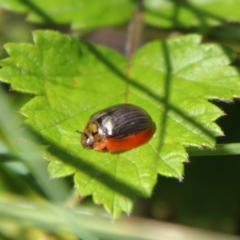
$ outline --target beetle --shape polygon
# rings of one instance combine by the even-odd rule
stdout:
[[[102,110],[97,112],[91,116],[82,133],[81,134],[81,144],[84,148],[97,150],[102,151],[117,152],[121,152],[129,150],[137,147],[149,141],[153,135],[156,129],[155,124],[148,113],[140,107],[132,104],[118,104]]]

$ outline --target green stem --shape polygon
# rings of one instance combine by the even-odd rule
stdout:
[[[240,143],[232,143],[228,144],[217,144],[215,148],[216,149],[199,149],[191,147],[187,148],[187,152],[188,152],[190,156],[217,156],[234,155],[240,155]]]

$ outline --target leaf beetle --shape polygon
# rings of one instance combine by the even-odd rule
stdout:
[[[81,134],[81,144],[84,148],[98,150],[98,151],[121,152],[129,150],[137,147],[148,142],[154,134],[155,130],[155,124],[148,113],[145,110],[138,106],[130,104],[118,104],[102,110],[97,112],[91,116],[82,133]]]

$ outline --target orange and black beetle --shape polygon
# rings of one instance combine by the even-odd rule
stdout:
[[[83,132],[81,132],[81,143],[84,148],[94,149],[96,150],[114,152],[120,152],[132,149],[137,147],[149,141],[153,135],[155,131],[155,125],[148,113],[140,107],[130,104],[120,104],[102,110],[92,115]]]

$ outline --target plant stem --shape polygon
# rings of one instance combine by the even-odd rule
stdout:
[[[142,32],[143,28],[143,18],[142,14],[143,2],[142,0],[138,0],[137,4],[137,8],[135,12],[129,25],[127,37],[126,46],[126,55],[128,63],[127,66],[126,72],[126,76],[129,77],[131,67],[132,63],[132,57],[136,50],[138,48],[141,41]],[[127,83],[125,94],[125,102],[127,102],[128,95],[129,91],[129,84]]]
[[[190,156],[218,156],[235,155],[240,155],[240,143],[232,143],[230,144],[217,144],[215,149],[202,149],[202,150],[195,148],[191,147],[187,148],[187,152],[188,152]]]
[[[126,48],[126,55],[129,62],[131,62],[131,60],[132,56],[138,47],[141,40],[142,33],[143,27],[142,4],[142,0],[139,0],[137,6],[137,8],[135,12],[129,25],[128,33],[127,37]]]

